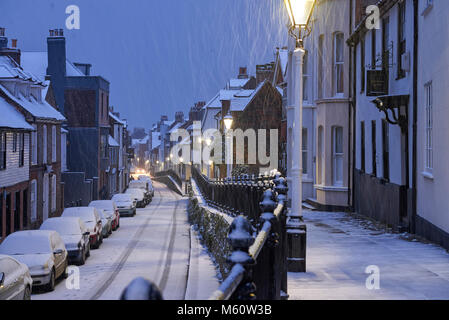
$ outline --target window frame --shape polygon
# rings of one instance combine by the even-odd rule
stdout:
[[[5,131],[1,131],[0,134],[0,170],[6,170],[7,168],[7,132]]]
[[[333,53],[333,80],[334,96],[343,96],[344,94],[344,50],[345,52],[344,33],[342,32],[335,32],[333,39],[334,48]],[[340,47],[342,52],[337,52],[338,47],[337,42],[340,38],[341,35],[341,43]],[[341,61],[336,60],[340,54],[341,58]],[[343,88],[339,88],[339,84],[340,82]],[[338,70],[339,65],[341,69],[339,73]],[[341,91],[338,90],[341,89]]]
[[[425,137],[424,150],[425,154],[424,159],[424,172],[433,175],[434,164],[433,149],[434,142],[433,135],[433,120],[434,116],[433,111],[433,84],[431,80],[424,85],[424,95],[425,101],[424,105],[425,115]]]
[[[344,128],[341,126],[332,126],[332,148],[333,170],[333,186],[343,186],[344,176]],[[339,145],[337,142],[337,134],[339,131],[341,134],[341,151],[336,149]],[[342,180],[338,180],[338,176],[340,176]],[[340,159],[342,161],[337,161]],[[338,165],[341,164],[341,168],[340,165]]]

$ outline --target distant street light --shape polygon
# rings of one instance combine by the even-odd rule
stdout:
[[[232,127],[233,122],[233,118],[229,110],[226,115],[223,119],[223,120],[225,127],[225,135],[226,151],[225,149],[226,157],[227,177],[231,176],[232,167],[231,169],[232,163],[232,153],[232,142],[232,137],[230,137],[230,130]]]
[[[229,111],[228,113],[223,119],[225,126],[226,130],[230,130],[232,126],[233,122],[233,118],[231,114],[230,113]]]

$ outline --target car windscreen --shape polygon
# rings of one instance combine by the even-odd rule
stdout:
[[[111,199],[117,202],[132,202],[131,196],[128,194],[124,195],[126,194],[119,194],[121,195],[116,195]]]
[[[48,219],[50,220],[46,220],[41,226],[40,229],[43,230],[52,230],[56,231],[61,235],[80,235],[81,233],[79,222],[75,220],[54,220]]]
[[[52,252],[49,241],[48,237],[42,236],[30,236],[30,235],[26,237],[22,236],[18,237],[7,237],[0,246],[0,254],[15,255],[38,254],[46,254]]]

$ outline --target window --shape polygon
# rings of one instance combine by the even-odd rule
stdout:
[[[360,138],[361,139],[360,141],[361,147],[360,145],[361,155],[361,170],[364,174],[365,170],[365,123],[362,121],[360,125],[361,125]]]
[[[376,33],[376,29],[372,29],[371,34],[371,69],[376,69],[376,49],[377,51],[376,44],[377,40]]]
[[[308,93],[308,81],[309,77],[308,68],[308,52],[306,51],[304,55],[303,64],[303,101],[307,101],[309,100]]]
[[[322,185],[324,185],[325,182],[324,177],[324,161],[325,163],[324,154],[324,131],[322,126],[319,126],[318,131],[318,179],[318,183]]]
[[[343,127],[333,127],[333,157],[334,185],[343,185],[343,155],[344,157],[343,148]]]
[[[56,175],[52,175],[51,182],[51,211],[52,213],[56,211],[56,203],[57,187],[56,183],[57,185]]]
[[[7,149],[7,136],[6,132],[1,132],[0,135],[0,170],[5,170],[6,168]]]
[[[53,163],[57,161],[57,137],[56,126],[53,125],[52,128],[52,161]]]
[[[344,34],[339,32],[335,34],[334,39],[334,91],[336,95],[343,94],[344,90],[344,38]]]
[[[36,165],[38,160],[37,159],[37,126],[35,125],[33,125],[35,132],[34,130],[31,134],[31,161],[32,165]]]
[[[43,125],[42,130],[42,148],[43,158],[42,162],[43,164],[47,164],[47,152],[48,154],[47,145],[47,126],[45,125]]]
[[[383,157],[382,155],[383,161],[383,178],[388,181],[389,181],[390,177],[389,162],[389,125],[387,121],[383,119],[382,124],[382,131],[383,151]]]
[[[307,128],[303,128],[302,131],[302,160],[303,174],[306,175],[308,174],[308,132]]]
[[[24,166],[25,154],[25,133],[20,133],[18,136],[19,142],[18,140],[19,146],[19,167],[23,167]]]
[[[433,97],[432,82],[428,82],[425,86],[425,118],[426,119],[425,134],[426,141],[425,142],[425,171],[428,173],[433,173]]]
[[[324,94],[323,95],[324,77],[324,35],[320,35],[318,43],[318,98],[323,98]]]
[[[372,175],[377,177],[377,146],[376,127],[376,121],[374,120],[372,120],[372,129],[371,133],[372,141]]]
[[[30,187],[31,191],[30,195],[31,207],[31,221],[33,221],[33,222],[37,220],[37,181],[32,179]]]
[[[403,69],[402,68],[402,55],[405,54],[406,48],[405,20],[406,4],[405,0],[398,3],[398,48],[397,65],[398,69],[397,71],[398,75],[398,79],[405,77],[405,73]]]
[[[365,88],[366,69],[365,68],[365,49],[366,51],[365,45],[365,41],[363,38],[361,41],[361,73],[360,77],[361,81],[361,92],[364,92]]]
[[[13,152],[15,153],[17,152],[17,148],[18,140],[17,133],[13,133]]]

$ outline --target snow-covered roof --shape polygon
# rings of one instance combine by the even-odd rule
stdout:
[[[251,102],[255,96],[264,85],[266,82],[266,80],[262,82],[253,90],[242,90],[234,94],[234,95],[230,100],[231,102],[230,107],[231,111],[243,111]]]
[[[12,59],[8,56],[0,56],[0,78],[7,78],[5,79],[12,78],[19,79],[32,82],[35,84],[41,84],[42,81],[38,79],[38,77],[31,73],[25,70],[20,66]]]
[[[120,119],[111,112],[109,112],[109,117],[113,118],[112,119],[120,124],[125,125],[126,123],[122,120]]]
[[[221,108],[220,93],[221,92],[218,92],[204,107],[205,109],[210,108]]]
[[[47,74],[48,56],[47,52],[21,52],[21,64],[24,69],[29,71],[40,79],[40,81],[44,81]],[[66,60],[66,76],[83,76],[85,75],[68,60]]]
[[[18,104],[32,115],[37,118],[53,119],[59,121],[64,121],[66,120],[64,116],[44,100],[41,102],[37,101],[34,96],[30,95],[27,99],[23,94],[19,94],[17,98],[7,90],[4,86],[0,85],[0,91],[4,92],[9,98]]]
[[[182,124],[182,123],[179,122],[175,124],[169,131],[169,133],[173,133],[174,132],[178,129],[179,129]]]
[[[35,130],[29,123],[25,121],[25,117],[4,99],[5,98],[0,97],[0,114],[2,115],[0,118],[0,128],[24,129],[29,130]]]
[[[158,148],[160,146],[161,142],[159,139],[160,135],[160,132],[153,132],[152,135],[152,149]]]
[[[144,138],[140,139],[132,139],[132,145],[143,144],[147,144],[149,139],[149,135],[146,135]]]
[[[279,59],[282,72],[282,73],[285,77],[287,68],[288,60],[288,50],[286,49],[280,49],[279,52]]]
[[[246,78],[242,79],[230,79],[228,83],[228,89],[233,89],[233,88],[237,89],[241,89],[242,88],[247,84],[250,79],[249,78]]]
[[[119,143],[111,136],[109,135],[108,139],[108,143],[110,147],[120,147]]]

